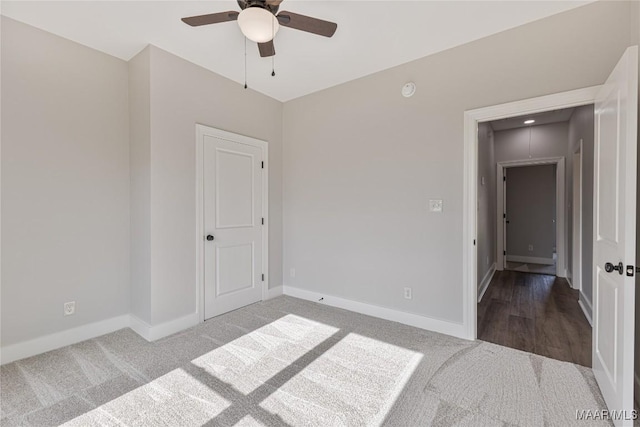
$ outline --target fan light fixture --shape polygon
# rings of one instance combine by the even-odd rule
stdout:
[[[271,41],[279,29],[279,23],[275,16],[269,11],[260,7],[248,7],[240,12],[237,19],[240,28],[243,34],[250,40],[259,43],[265,43]]]
[[[535,120],[531,119],[524,121],[524,124],[531,124],[535,123]]]

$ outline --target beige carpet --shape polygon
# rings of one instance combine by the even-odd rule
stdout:
[[[1,367],[0,425],[141,426],[280,426],[423,426],[483,426],[610,425],[604,422],[576,422],[576,411],[605,408],[590,369],[479,341],[470,342],[289,297],[281,297],[232,312],[165,339],[149,344],[128,329]]]

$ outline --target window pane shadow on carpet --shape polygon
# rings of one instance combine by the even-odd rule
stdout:
[[[68,425],[79,425],[89,422],[91,417],[101,416],[104,412],[115,415],[118,421],[132,426],[142,422],[135,413],[121,408],[139,406],[139,401],[154,402],[153,411],[146,411],[145,423],[151,424],[174,417],[171,422],[183,425],[231,425],[251,421],[261,425],[380,425],[386,414],[422,357],[419,353],[294,315],[288,315],[210,352],[119,399],[73,421]],[[166,390],[165,396],[148,398],[160,389]],[[194,402],[207,402],[208,408],[194,406]],[[155,407],[158,400],[162,400],[162,408]]]
[[[79,425],[169,425],[173,426],[218,425],[320,425],[379,425],[402,426],[467,424],[472,425],[574,425],[575,410],[605,408],[590,369],[479,341],[473,342],[289,297],[278,297],[218,317],[181,333],[153,343],[146,342],[128,329],[86,342],[95,357],[84,356],[82,363],[76,362],[75,370],[98,384],[82,389],[59,386],[60,393],[35,393],[29,382],[14,381],[8,391],[2,390],[2,425]],[[20,361],[2,367],[3,380],[17,378],[15,371],[22,372],[27,368],[31,376],[39,378],[44,391],[51,388],[48,377],[40,374],[59,362],[48,357],[27,363]],[[14,398],[4,399],[13,393],[24,396],[24,405],[19,405]],[[63,354],[78,352],[67,348]]]

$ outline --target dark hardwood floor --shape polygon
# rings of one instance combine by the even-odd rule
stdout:
[[[591,367],[591,328],[578,304],[578,291],[571,288],[566,280],[555,276],[507,271],[497,271],[481,301],[478,305],[478,339],[569,362]]]

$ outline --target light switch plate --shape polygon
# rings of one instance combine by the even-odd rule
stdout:
[[[429,208],[430,212],[435,212],[439,213],[442,212],[443,208],[443,201],[440,199],[437,200],[433,199],[429,201]]]

